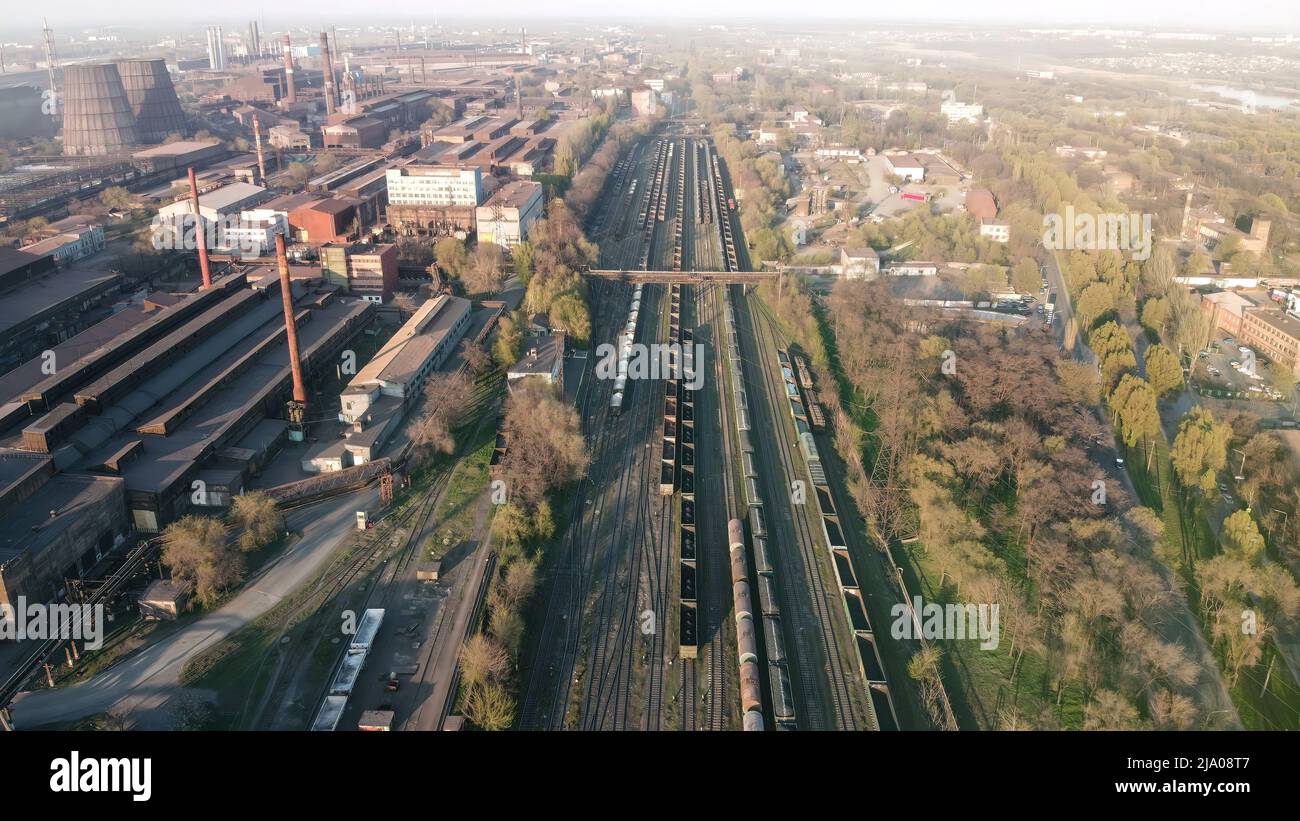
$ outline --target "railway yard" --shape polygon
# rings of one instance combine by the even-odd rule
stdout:
[[[826,426],[808,369],[745,283],[748,264],[729,180],[710,139],[685,133],[644,138],[631,146],[616,166],[587,227],[607,271],[682,273],[681,283],[592,278],[593,350],[577,402],[593,463],[570,499],[566,523],[534,616],[534,654],[524,659],[521,729],[639,730],[892,729],[919,724],[908,697],[897,711],[890,682],[906,681],[906,653],[881,654],[871,620],[883,611],[868,598],[891,589],[887,581],[864,593],[840,521],[814,436]],[[618,356],[618,367],[601,369],[602,354]],[[715,272],[715,279],[691,278],[691,272]],[[639,367],[644,351],[658,367]]]

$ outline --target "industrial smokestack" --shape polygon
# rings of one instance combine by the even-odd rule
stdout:
[[[336,108],[335,85],[328,34],[322,30],[320,37],[321,59],[327,115],[334,115]]]
[[[290,36],[286,33],[283,37],[283,53],[286,77],[286,93],[285,102],[290,105],[296,104],[296,94],[294,72]]]
[[[200,264],[203,286],[205,290],[212,287],[209,260],[206,245],[206,231],[201,213],[198,189],[194,167],[188,167],[188,175],[192,204],[195,220],[195,234]]]
[[[277,232],[275,240],[283,307],[293,383],[293,400],[305,406],[306,395],[302,372],[293,303],[290,275],[284,234]]]
[[[254,112],[253,132],[254,131],[256,153],[260,178],[260,184],[266,186],[266,175],[262,140],[260,124],[260,117]]]

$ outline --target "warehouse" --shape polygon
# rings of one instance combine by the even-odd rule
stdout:
[[[424,303],[384,346],[370,362],[358,372],[341,395],[339,420],[354,426],[344,447],[328,449],[335,451],[346,450],[351,464],[360,464],[371,460],[399,425],[409,407],[417,401],[427,377],[442,365],[453,351],[470,323],[471,303],[463,298],[441,295]],[[304,469],[330,469],[318,462],[314,468],[304,461]],[[314,458],[338,458],[342,453],[322,454]],[[347,467],[349,463],[343,461],[337,467]]]

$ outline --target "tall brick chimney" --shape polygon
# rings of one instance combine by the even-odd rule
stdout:
[[[275,242],[288,344],[293,384],[293,400],[305,406],[307,398],[303,378],[297,334],[290,275],[284,234],[277,232]]]
[[[296,94],[293,61],[290,37],[287,33],[282,37],[284,64],[286,76],[286,91],[285,102],[291,105],[296,103]]]
[[[188,178],[195,221],[195,234],[204,290],[212,287],[209,259],[206,244],[206,232],[203,219],[201,214],[199,196],[195,172],[193,167],[188,167]]]

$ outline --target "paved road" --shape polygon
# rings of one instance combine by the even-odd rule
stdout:
[[[177,690],[183,665],[202,651],[264,613],[317,573],[355,528],[355,510],[375,508],[378,502],[378,488],[370,487],[358,492],[293,511],[287,517],[289,527],[303,535],[281,556],[265,567],[235,598],[176,633],[170,634],[89,680],[64,688],[19,694],[11,710],[18,729],[76,720],[115,708],[131,712],[143,728],[168,725],[169,717],[160,709]]]

